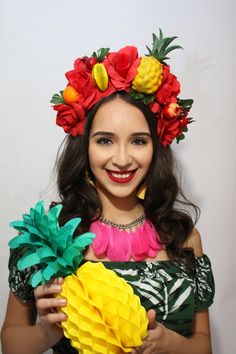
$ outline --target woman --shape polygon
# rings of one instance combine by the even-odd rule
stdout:
[[[209,259],[203,254],[200,236],[185,207],[192,207],[197,213],[197,208],[183,197],[174,175],[173,157],[169,145],[173,138],[182,139],[187,125],[192,119],[187,118],[190,103],[178,100],[179,84],[164,62],[165,54],[159,50],[162,45],[167,51],[168,45],[163,45],[163,36],[160,30],[160,38],[154,37],[154,44],[151,53],[152,64],[137,56],[134,47],[127,47],[116,53],[109,53],[103,49],[93,57],[75,60],[75,69],[66,74],[69,83],[62,97],[54,97],[57,122],[70,134],[58,161],[58,187],[63,207],[60,217],[61,225],[75,216],[80,216],[82,220],[78,232],[90,230],[96,234],[94,241],[85,251],[83,260],[99,261],[122,277],[134,288],[147,312],[149,322],[148,333],[141,346],[132,349],[132,353],[201,354],[211,353],[210,329],[207,309],[213,301],[214,285]],[[2,331],[3,354],[42,353],[53,346],[54,353],[76,353],[64,336],[60,323],[66,319],[66,315],[54,309],[66,306],[66,299],[53,297],[61,291],[63,279],[57,278],[46,286],[39,286],[33,291],[31,287],[24,288],[33,269],[19,272],[15,267],[20,251],[12,253],[10,261],[10,293],[6,317]],[[156,78],[154,83],[151,74],[148,78],[147,65]],[[140,188],[145,191],[144,199],[140,198]],[[40,318],[36,324],[36,315]]]

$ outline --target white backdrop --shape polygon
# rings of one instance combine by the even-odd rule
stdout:
[[[198,226],[202,236],[205,253],[210,256],[215,273],[216,289],[215,301],[210,311],[214,354],[232,354],[236,352],[235,337],[235,290],[235,225],[234,217],[236,166],[235,117],[236,45],[235,41],[236,27],[235,20],[236,4],[234,0],[163,1],[153,0],[121,0],[117,1],[105,0],[84,2],[77,0],[39,0],[0,0],[1,51],[0,60],[1,79],[0,84],[1,139],[0,144],[1,165],[0,180],[1,225],[0,238],[0,305],[0,326],[3,322],[8,291],[7,274],[8,247],[7,243],[14,233],[8,226],[9,221],[19,219],[40,198],[44,198],[48,203],[54,194],[53,182],[51,175],[57,149],[64,136],[63,131],[55,125],[55,116],[49,103],[52,94],[64,88],[66,83],[63,73],[72,68],[73,61],[77,56],[87,55],[103,46],[116,50],[127,44],[137,45],[142,54],[146,53],[145,44],[151,45],[152,40],[151,33],[157,32],[160,26],[166,35],[176,35],[180,38],[175,43],[183,46],[184,51],[175,51],[171,56],[170,65],[182,84],[182,98],[195,98],[192,114],[197,121],[191,125],[186,138],[176,149],[177,157],[180,161],[184,185],[189,197],[200,206],[202,213]]]

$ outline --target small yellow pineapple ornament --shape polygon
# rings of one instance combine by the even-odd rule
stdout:
[[[133,89],[139,92],[148,94],[152,94],[157,91],[157,90],[161,84],[162,80],[162,64],[155,57],[151,56],[143,56],[141,60],[140,64],[137,70],[138,72],[134,79],[132,83],[132,89]]]
[[[170,47],[170,43],[178,37],[163,37],[163,33],[161,28],[159,32],[159,37],[153,33],[153,45],[151,50],[148,46],[149,55],[143,56],[141,60],[140,64],[137,70],[137,73],[132,83],[132,89],[140,93],[149,94],[154,94],[162,84],[163,74],[163,64],[165,65],[164,61],[168,59],[167,54],[173,50],[181,47],[177,45],[171,46]]]

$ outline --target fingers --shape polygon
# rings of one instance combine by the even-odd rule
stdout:
[[[53,284],[48,284],[44,286],[38,286],[34,291],[34,295],[36,299],[44,297],[49,297],[50,295],[54,295],[59,294],[62,290],[61,285],[59,284],[51,283]]]
[[[61,322],[66,320],[67,318],[66,314],[62,313],[64,312],[50,313],[51,312],[47,313],[43,318],[43,321],[48,323],[52,325],[53,324],[57,324]]]
[[[61,277],[57,278],[55,278],[52,283],[53,284],[62,285],[64,281],[65,280]]]
[[[67,316],[62,312],[58,312],[57,309],[66,306],[67,302],[65,298],[59,298],[54,296],[58,294],[63,290],[61,286],[63,282],[63,278],[59,278],[52,280],[54,281],[43,286],[39,286],[34,290],[34,294],[36,301],[36,305],[37,311],[42,320],[52,324],[66,320]]]
[[[156,311],[153,309],[151,309],[147,311],[147,315],[149,320],[148,329],[151,330],[149,329],[154,329],[156,328],[158,323],[157,324],[156,317]]]
[[[51,324],[55,324],[66,320],[67,318],[66,314],[60,311],[57,309],[62,308],[66,306],[67,302],[65,298],[57,298],[51,297],[53,298],[39,298],[36,303],[37,311],[42,321]]]
[[[40,298],[37,302],[37,308],[43,311],[44,310],[48,309],[53,308],[63,307],[66,306],[66,299],[62,298]]]
[[[36,305],[38,314],[38,315],[42,318],[51,323],[53,323],[63,321],[67,319],[67,316],[58,309],[62,308],[62,310],[65,305],[66,307],[66,300],[64,299],[39,299]]]

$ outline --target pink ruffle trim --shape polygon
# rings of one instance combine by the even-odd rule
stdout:
[[[121,230],[103,223],[98,220],[91,224],[90,229],[96,236],[92,243],[92,247],[95,255],[99,258],[107,257],[112,261],[128,261],[132,258],[137,261],[145,260],[148,257],[154,258],[161,249],[160,239],[153,225],[149,222],[145,220],[134,232]]]

